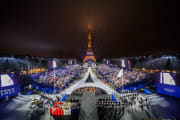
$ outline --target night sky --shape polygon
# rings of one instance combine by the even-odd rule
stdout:
[[[115,1],[111,0],[48,0],[50,1],[42,0],[21,0],[23,1],[15,0],[10,1],[6,0],[0,0],[0,54],[13,54],[24,55],[43,56],[54,57],[77,58],[83,58],[85,55],[87,46],[88,24],[91,24],[93,35],[93,45],[94,53],[97,58],[129,56],[141,55],[159,52],[174,51],[179,51],[180,47],[177,43],[179,35],[177,28],[179,23],[178,16],[178,7],[175,0],[119,0]]]

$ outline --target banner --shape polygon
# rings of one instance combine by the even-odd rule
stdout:
[[[180,86],[172,85],[163,84],[159,83],[156,83],[157,91],[157,93],[159,93],[167,95],[176,97],[180,98]]]
[[[12,85],[14,86],[1,87],[0,90],[0,98],[5,98],[7,96],[13,96],[18,94],[19,92],[20,94],[20,85]]]
[[[123,76],[123,69],[121,69],[117,76],[119,78]]]

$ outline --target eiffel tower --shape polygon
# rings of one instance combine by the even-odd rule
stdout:
[[[96,62],[96,58],[95,57],[92,49],[91,36],[91,27],[89,24],[88,28],[89,32],[88,37],[88,47],[85,58],[84,57],[83,62],[92,61],[92,62]]]

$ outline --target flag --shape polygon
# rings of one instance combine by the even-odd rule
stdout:
[[[66,101],[67,97],[66,98],[66,94],[65,94],[62,99],[62,101]]]
[[[118,102],[118,101],[112,93],[112,99],[114,102],[115,100],[117,104]]]
[[[117,76],[118,78],[123,76],[123,69],[121,69]]]
[[[55,69],[54,71],[54,75],[53,76],[54,78],[53,78],[55,82]]]

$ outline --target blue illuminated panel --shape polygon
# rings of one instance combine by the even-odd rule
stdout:
[[[180,98],[180,87],[179,86],[171,85],[164,84],[158,83],[156,83],[157,89],[157,93],[159,93],[167,95],[176,97]]]
[[[2,75],[0,76],[1,78],[1,87],[5,87],[9,86],[14,85],[14,83],[10,76],[7,74]]]
[[[160,80],[157,84],[156,82],[157,89],[157,93],[163,94],[176,97],[180,98],[180,86],[177,86],[175,82],[175,80],[173,76],[175,76],[175,75],[170,73],[164,72],[160,72]]]
[[[3,98],[7,96],[13,96],[18,94],[19,92],[20,94],[20,86],[18,85],[12,85],[14,86],[9,86],[1,88],[0,89],[0,98]]]
[[[18,94],[19,92],[20,94],[20,85],[18,84],[14,84],[14,79],[13,81],[14,75],[15,74],[1,74],[0,77],[0,98],[3,98],[7,96],[13,96]]]

